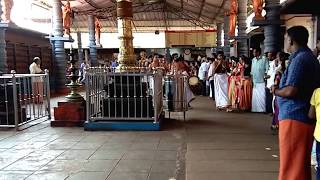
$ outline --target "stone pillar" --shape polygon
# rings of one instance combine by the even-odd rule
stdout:
[[[220,49],[222,45],[222,41],[221,37],[222,33],[222,23],[218,23],[217,26],[217,42],[216,42],[218,49]]]
[[[281,50],[281,34],[280,23],[281,25],[280,18],[280,9],[281,7],[279,3],[279,0],[266,0],[265,11],[266,9],[266,14],[265,18],[266,26],[264,26],[264,37],[265,35],[264,45],[265,47],[264,52],[277,52]]]
[[[77,32],[77,36],[78,48],[78,59],[80,65],[84,60],[83,59],[83,52],[82,45],[81,32]]]
[[[4,22],[4,19],[2,19],[3,12],[2,9],[2,3],[0,3],[0,74],[4,73],[8,73],[7,58],[6,49],[5,32],[6,28],[8,27],[8,23]]]
[[[223,49],[225,56],[229,57],[230,55],[230,47],[228,34],[229,30],[229,17],[225,15],[224,18],[223,31],[224,29],[224,44]]]
[[[91,66],[97,66],[97,51],[96,47],[95,32],[95,19],[93,15],[88,15],[88,20],[89,36],[89,42],[90,58]]]
[[[130,0],[117,0],[117,14],[118,28],[118,32],[120,43],[118,58],[119,64],[119,69],[125,69],[129,67],[134,67],[135,65],[135,58],[133,46],[132,25],[133,16],[132,5],[132,1]]]
[[[236,38],[238,42],[238,55],[244,55],[248,56],[248,50],[247,35],[246,31],[247,27],[246,23],[247,15],[247,1],[249,0],[238,0],[238,15],[237,20],[238,30],[238,34]]]
[[[54,66],[55,71],[54,80],[55,84],[55,88],[59,91],[61,87],[65,87],[66,81],[65,73],[66,69],[66,59],[65,55],[64,42],[67,40],[64,40],[63,35],[63,31],[62,8],[61,10],[62,5],[60,0],[53,0],[52,6],[54,7],[52,9],[53,13],[52,17],[53,31],[53,37],[51,37],[51,41],[55,45],[53,46],[55,63],[54,62],[55,68]]]
[[[85,61],[89,62],[89,50],[87,49],[85,49],[84,52],[85,57],[84,58]]]

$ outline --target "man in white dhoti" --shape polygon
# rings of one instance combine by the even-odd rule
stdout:
[[[263,56],[261,56],[261,49],[259,48],[255,48],[253,52],[254,57],[252,61],[251,72],[253,83],[252,104],[252,112],[266,112],[266,94],[265,90],[266,86],[265,83],[265,79],[269,66],[269,62],[267,58]]]
[[[208,73],[209,65],[207,62],[208,60],[205,58],[203,59],[198,72],[198,77],[200,81],[202,86],[201,87],[202,92],[201,95],[205,96],[207,95],[206,90],[206,78]]]
[[[214,65],[215,69],[213,70],[214,74],[214,91],[215,96],[216,108],[219,110],[227,109],[229,105],[228,92],[228,79],[226,62],[224,58],[224,54],[223,51],[219,51],[217,55],[217,61],[213,62],[216,64]]]
[[[44,88],[43,81],[42,77],[33,77],[32,80],[32,87],[33,99],[34,103],[42,103],[43,101],[43,92]],[[29,67],[30,74],[39,74],[44,73],[41,69],[40,67],[41,61],[39,57],[35,57],[33,60],[33,62]]]
[[[212,63],[211,63],[208,71],[208,75],[207,80],[209,81],[210,89],[209,97],[210,97],[214,100],[215,100],[214,87],[214,74],[216,73],[214,73],[216,62],[215,62],[216,60],[215,55]]]

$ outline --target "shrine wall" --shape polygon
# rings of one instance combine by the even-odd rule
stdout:
[[[18,73],[29,73],[29,66],[32,62],[33,58],[37,56],[41,58],[42,62],[41,67],[43,69],[47,69],[51,72],[53,72],[53,66],[51,46],[48,39],[46,39],[44,34],[28,30],[22,29],[17,29],[9,28],[6,32],[6,40],[7,44],[6,48],[7,54],[7,59],[8,71],[14,70]]]

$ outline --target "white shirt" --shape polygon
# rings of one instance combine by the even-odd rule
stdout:
[[[200,67],[199,69],[198,76],[200,80],[205,80],[206,79],[206,75],[209,69],[209,67],[208,63],[204,62],[203,62]]]
[[[209,80],[210,81],[214,80],[214,63],[210,64],[210,66],[208,72],[208,77],[210,77]]]
[[[41,67],[40,69],[40,65],[39,67],[34,61],[29,67],[29,70],[31,74],[38,74],[42,72]]]
[[[269,61],[269,68],[267,74],[268,75],[271,77],[267,79],[267,88],[271,89],[272,85],[274,85],[275,76],[278,68],[277,68],[275,64],[275,60],[271,61]]]

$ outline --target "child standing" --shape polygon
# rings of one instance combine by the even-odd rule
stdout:
[[[317,88],[314,92],[310,102],[311,106],[310,107],[309,114],[309,118],[312,119],[316,119],[316,125],[314,133],[314,137],[316,141],[316,158],[317,162],[320,162],[320,88]],[[320,168],[318,165],[317,168],[317,180],[320,180]]]

